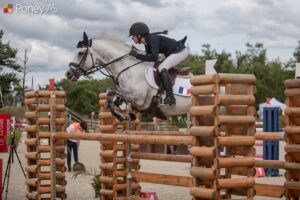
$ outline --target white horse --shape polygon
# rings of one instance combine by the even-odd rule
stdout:
[[[154,108],[150,108],[153,97],[158,94],[158,89],[150,85],[145,78],[146,70],[149,65],[153,66],[153,63],[141,62],[135,58],[128,55],[131,47],[124,42],[107,35],[103,35],[98,38],[88,39],[87,35],[84,32],[83,40],[79,42],[77,46],[78,50],[73,61],[69,65],[70,69],[66,73],[66,77],[71,80],[76,81],[82,75],[87,75],[95,72],[99,70],[106,70],[105,74],[114,79],[117,84],[115,88],[109,88],[107,91],[108,96],[111,97],[117,95],[134,108],[141,112],[148,110],[155,110]],[[176,101],[176,105],[168,106],[170,105],[160,105],[159,108],[164,116],[170,116],[180,114],[188,113],[191,103],[191,96],[183,96],[175,94]],[[160,98],[164,98],[163,94]]]

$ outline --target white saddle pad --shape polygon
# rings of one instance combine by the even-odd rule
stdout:
[[[175,83],[173,87],[173,92],[175,95],[186,96],[191,96],[191,88],[192,86],[190,82],[190,79],[186,78],[178,77],[175,79]],[[145,75],[147,81],[150,86],[155,89],[159,89],[158,85],[156,83],[154,78],[154,74],[153,72],[154,68],[152,66],[148,66],[146,70]]]

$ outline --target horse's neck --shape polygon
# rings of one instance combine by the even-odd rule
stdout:
[[[130,56],[129,56],[114,63],[106,67],[107,71],[109,71],[111,75],[118,79],[119,82],[127,83],[128,81],[126,79],[138,76],[143,76],[142,78],[144,78],[144,76],[146,68],[147,64],[143,63],[141,63],[137,65],[133,65],[140,61],[136,59]],[[98,54],[102,59],[103,60],[104,58],[105,63],[108,63],[122,56],[127,54],[130,50],[130,48],[124,45],[124,46],[108,41],[96,41],[95,44],[95,49],[105,49],[105,52],[100,52],[102,51],[98,50]],[[98,46],[98,45],[102,45],[103,46]]]
[[[102,64],[108,63],[128,53],[130,51],[128,50],[127,52],[125,46],[122,50],[118,49],[117,45],[112,42],[109,41],[95,40],[94,44],[94,48],[97,53],[97,56],[101,62],[105,62]],[[124,58],[111,64],[107,66],[106,65],[106,70],[110,72],[114,77],[118,75],[126,66],[128,61],[128,58]]]
[[[135,79],[145,79],[145,74],[146,66],[148,66],[144,63],[140,63],[136,65],[135,64],[140,61],[135,59],[127,58],[128,59],[123,59],[125,60],[114,64],[114,65],[109,67],[109,69],[112,74],[115,78],[118,78],[119,83],[124,86],[126,87],[126,84],[130,82]]]

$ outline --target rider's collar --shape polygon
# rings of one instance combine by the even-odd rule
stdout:
[[[150,40],[151,36],[150,34],[144,37],[145,39],[145,45],[146,45],[150,44]]]

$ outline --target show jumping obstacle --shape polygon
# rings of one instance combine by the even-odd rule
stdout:
[[[120,122],[111,115],[104,107],[106,95],[100,93],[100,114],[100,133],[76,134],[65,133],[65,112],[64,101],[65,93],[42,91],[25,93],[27,109],[26,116],[30,124],[27,128],[28,136],[26,142],[28,149],[26,156],[28,163],[26,170],[29,178],[25,181],[28,186],[27,199],[45,199],[66,198],[65,189],[65,156],[64,149],[65,139],[95,140],[101,142],[100,156],[101,182],[100,199],[144,199],[139,197],[141,189],[139,182],[144,182],[188,187],[194,200],[205,199],[229,199],[236,198],[232,195],[244,196],[248,199],[253,199],[255,195],[282,198],[285,194],[288,199],[300,197],[300,168],[298,163],[300,159],[297,133],[300,133],[299,109],[300,101],[300,82],[286,82],[286,92],[288,108],[286,112],[288,117],[286,131],[287,135],[286,156],[286,161],[262,160],[254,160],[255,150],[254,145],[256,140],[284,140],[284,133],[255,133],[255,97],[255,79],[254,75],[219,74],[195,76],[191,79],[193,100],[190,110],[193,125],[188,134],[176,131],[139,131],[139,119],[132,122]],[[190,177],[140,172],[139,159],[159,160],[191,163]],[[287,180],[284,185],[256,184],[254,178],[255,172],[254,167],[287,169],[285,176]],[[191,145],[190,155],[176,155],[156,154],[139,152],[139,147],[141,143],[152,144]],[[226,152],[221,155],[222,148]],[[220,93],[224,89],[226,93]],[[47,117],[50,110],[50,118]]]
[[[65,156],[66,158],[65,149],[65,143],[63,140],[57,141],[55,151],[56,155],[55,164],[56,162],[55,169],[56,179],[53,179],[53,173],[50,166],[53,161],[51,154],[52,149],[50,143],[51,133],[58,131],[65,131],[66,120],[65,103],[65,92],[61,91],[57,91],[53,92],[49,91],[38,91],[34,92],[26,92],[25,95],[26,117],[28,122],[28,126],[26,126],[27,136],[25,143],[27,146],[27,153],[25,153],[25,157],[27,160],[27,165],[25,168],[27,175],[26,183],[28,192],[25,196],[29,199],[49,199],[53,196],[51,186],[56,185],[55,190],[57,198],[65,199],[68,197],[65,193],[65,187],[67,183],[65,179]],[[49,116],[49,113],[56,116]]]
[[[110,141],[100,141],[101,144],[100,149],[100,160],[101,158],[100,167],[101,173],[100,177],[101,187],[100,193],[101,199],[107,199],[107,197],[113,199],[117,199],[120,197],[126,197],[128,189],[127,180],[128,171],[127,167],[131,166],[132,170],[139,170],[139,160],[135,159],[131,160],[130,164],[126,158],[127,154],[131,147],[132,152],[136,152],[140,149],[138,145],[133,145],[129,147],[126,142]],[[104,106],[107,97],[105,93],[99,95],[99,99],[100,110],[99,114],[100,124],[99,128],[101,133],[112,134],[126,130],[128,126],[128,121],[120,122],[111,114],[111,112],[106,110]],[[132,182],[132,190],[133,194],[137,194],[140,192],[140,188],[137,182],[134,179]],[[139,130],[139,119],[132,123],[132,130]]]
[[[284,167],[286,170],[285,176],[286,180],[284,184],[287,194],[286,193],[287,199],[298,199],[300,195],[300,152],[300,121],[300,79],[296,80],[289,80],[285,81],[285,89],[286,103],[289,107],[285,110],[286,116],[286,125],[285,129],[287,140],[286,138],[286,142],[285,151],[286,151]]]
[[[255,107],[255,99],[254,94],[255,88],[255,77],[252,75],[241,75],[217,74],[209,75],[197,76],[191,79],[193,99],[192,106],[190,110],[193,126],[190,133],[193,137],[193,146],[190,153],[193,157],[192,167],[190,173],[193,177],[193,185],[191,189],[191,193],[195,200],[202,199],[222,199],[220,198],[232,199],[232,194],[245,195],[249,200],[255,196],[254,187],[255,183],[254,178],[254,150],[253,146],[255,142]],[[225,156],[221,156],[221,147],[225,148]],[[225,94],[221,94],[222,86],[225,90]],[[239,175],[238,178],[232,176]]]

